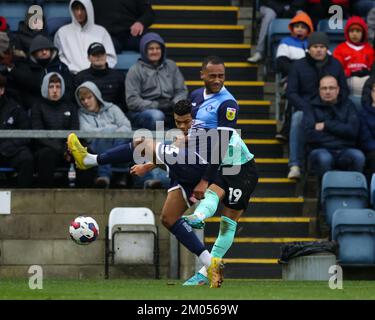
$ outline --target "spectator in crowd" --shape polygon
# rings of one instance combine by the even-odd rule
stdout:
[[[94,23],[94,10],[91,0],[71,0],[69,6],[72,18],[72,23],[64,26],[59,29],[55,35],[54,43],[59,50],[60,59],[68,66],[70,71],[75,74],[90,67],[90,63],[87,57],[87,51],[90,45],[94,42],[98,42],[103,44],[106,50],[108,57],[108,61],[109,67],[113,68],[117,62],[117,58],[111,37],[105,28]]]
[[[353,10],[354,14],[355,14],[362,17],[366,17],[370,10],[372,10],[375,6],[375,1],[373,0],[353,0],[352,2]]]
[[[360,131],[360,141],[361,149],[366,153],[367,167],[368,181],[371,181],[371,177],[375,172],[375,80],[372,78],[370,79],[372,88],[371,93],[371,99],[369,103],[363,104],[362,109],[360,112],[360,124],[361,122]]]
[[[143,34],[145,34],[147,29],[154,21],[154,12],[152,8],[150,0],[109,0],[105,1],[101,0],[93,0],[93,4],[95,11],[95,21],[107,29],[111,36],[117,53],[120,53],[125,50],[139,51],[140,40]]]
[[[11,139],[0,139],[0,166],[9,166],[15,169],[18,175],[17,180],[17,187],[22,188],[28,188],[32,186],[33,180],[34,165],[33,156],[30,150],[30,139]],[[0,130],[26,130],[31,128],[30,121],[22,107],[17,104],[14,100],[10,99],[5,95],[6,79],[4,76],[0,75]]]
[[[30,48],[32,40],[39,35],[43,35],[44,37],[48,37],[48,34],[46,26],[44,17],[41,19],[36,19],[30,20],[34,15],[34,13],[29,13],[27,9],[24,21],[20,22],[18,30],[15,34],[14,39],[14,43],[15,49],[20,50],[25,58],[26,58]]]
[[[350,10],[350,0],[306,0],[306,11],[312,19],[315,28],[316,28],[320,20],[327,19],[336,12],[330,12],[330,6],[340,6],[342,9],[343,18],[347,18],[349,14]]]
[[[320,80],[319,96],[312,100],[311,106],[305,109],[303,121],[311,170],[322,178],[325,172],[333,170],[363,171],[365,163],[365,157],[361,150],[357,149],[356,145],[359,133],[360,123],[355,107],[349,98],[344,99],[340,99],[339,95],[340,89],[338,82],[334,76],[325,76]]]
[[[304,9],[304,4],[305,0],[262,0],[260,3],[260,12],[262,19],[257,43],[256,52],[247,60],[252,63],[256,63],[262,60],[264,56],[266,43],[266,39],[269,26],[274,19],[279,18],[291,18]]]
[[[5,17],[1,16],[0,17],[0,32],[6,32],[8,30],[7,21]]]
[[[101,93],[97,86],[92,82],[85,82],[76,89],[76,100],[80,107],[79,114],[80,129],[84,131],[93,132],[114,132],[131,133],[132,130],[130,122],[118,106],[103,100]],[[89,149],[94,153],[99,154],[124,142],[123,140],[117,139],[87,139]],[[98,167],[98,175],[95,181],[95,186],[108,188],[110,185],[112,173],[112,169],[110,165],[103,165]]]
[[[324,33],[320,32],[313,32],[308,39],[308,51],[305,58],[298,60],[294,62],[288,77],[288,85],[286,95],[289,102],[294,107],[294,112],[292,116],[290,133],[289,148],[289,164],[290,170],[288,176],[291,179],[299,179],[301,175],[301,168],[304,156],[304,140],[302,122],[304,110],[309,107],[311,99],[315,97],[319,94],[319,79],[323,76],[327,74],[333,75],[338,81],[340,88],[340,94],[342,99],[346,99],[348,95],[348,89],[345,75],[341,63],[328,54],[329,42],[328,36]]]
[[[40,97],[40,90],[45,74],[52,72],[58,72],[64,79],[67,98],[71,98],[73,83],[72,76],[68,68],[59,58],[57,49],[49,39],[41,35],[37,35],[32,41],[30,48],[28,59],[15,64],[15,65],[8,74],[8,78],[15,90],[22,94],[22,104],[28,111]]]
[[[32,129],[37,130],[79,130],[78,115],[76,105],[69,100],[65,100],[65,82],[62,76],[57,73],[49,73],[43,78],[43,82],[41,88],[41,99],[32,106]],[[46,138],[36,140],[36,154],[38,178],[38,186],[41,188],[49,188],[54,186],[54,174],[57,167],[67,167],[68,165],[65,140],[61,139],[55,139]]]
[[[282,39],[279,45],[277,50],[276,57],[277,71],[282,74],[282,78],[286,78],[288,76],[292,63],[296,60],[304,58],[306,54],[307,44],[308,46],[307,38],[314,30],[310,17],[306,13],[302,12],[290,20],[289,28],[291,35]]]
[[[307,38],[314,30],[310,17],[305,12],[301,12],[292,19],[289,25],[289,30],[291,31],[291,35],[282,39],[278,47],[276,55],[276,64],[277,72],[281,74],[281,84],[285,90],[287,84],[287,79],[292,63],[295,61],[305,57],[307,46]],[[283,126],[279,133],[276,136],[277,139],[286,140],[289,133],[290,125],[291,109],[289,105],[284,112],[284,117]]]
[[[176,102],[187,98],[188,92],[187,88],[184,83],[184,79],[180,71],[175,62],[166,58],[166,49],[164,41],[157,33],[148,33],[142,37],[140,46],[141,58],[136,64],[132,66],[128,72],[126,79],[126,101],[129,112],[128,114],[134,128],[145,128],[151,130],[156,130],[156,121],[165,121],[165,128],[174,128],[173,111],[173,107]]]
[[[368,42],[368,30],[366,22],[360,17],[354,16],[347,21],[345,28],[345,34],[346,42],[339,44],[334,51],[333,56],[340,61],[343,66],[345,74],[348,79],[348,84],[351,95],[361,96],[364,83],[369,77],[374,60],[374,50]]]
[[[120,107],[120,108],[124,113],[126,112],[125,91],[125,76],[123,72],[109,67],[107,61],[107,55],[104,47],[101,43],[93,42],[88,49],[88,58],[91,64],[90,68],[82,71],[75,76],[74,84],[75,88],[87,81],[94,82],[97,86],[102,94],[103,100],[110,102]]]

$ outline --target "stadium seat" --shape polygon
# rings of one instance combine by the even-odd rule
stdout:
[[[106,279],[109,277],[109,258],[111,257],[111,264],[116,265],[125,265],[123,264],[138,265],[151,264],[155,266],[155,278],[159,279],[159,260],[158,237],[158,232],[153,212],[147,208],[116,207],[112,209],[109,216],[108,226],[106,230],[105,274]]]
[[[360,112],[362,109],[362,105],[361,98],[363,97],[355,95],[350,95],[349,97],[354,104],[357,111]]]
[[[329,36],[330,42],[329,50],[332,54],[337,45],[345,41],[344,28],[347,21],[348,20],[343,20],[343,28],[337,29],[331,29],[329,25],[329,19],[324,19],[319,22],[317,27],[317,31],[324,32]]]
[[[275,66],[276,57],[277,49],[281,39],[285,37],[290,35],[290,31],[288,27],[290,22],[290,19],[276,19],[271,22],[271,23],[268,30],[267,37],[267,58],[271,60],[271,61],[270,65],[272,70]]]
[[[375,175],[374,173],[371,180],[370,193],[370,204],[373,209],[375,208]]]
[[[45,3],[43,7],[44,11],[44,14],[46,21],[47,28],[49,35],[54,36],[54,35],[59,28],[67,24],[71,23],[71,17],[68,4],[66,3]]]
[[[138,52],[132,51],[125,51],[120,54],[117,55],[117,57],[118,61],[116,66],[114,67],[117,69],[127,72],[130,68],[132,66],[136,63],[141,56]]]
[[[338,209],[348,209],[367,208],[368,202],[368,193],[367,182],[365,177],[361,172],[338,171],[330,171],[323,176],[321,194],[321,198],[323,211],[326,217],[326,222],[330,227],[332,224],[332,219],[334,212]]]
[[[375,211],[368,209],[340,209],[335,211],[332,221],[332,240],[337,241],[339,245],[339,253],[338,262],[342,265],[375,265]]]
[[[22,2],[0,2],[0,15],[5,17],[7,20],[7,22],[11,31],[16,31],[18,30],[19,22],[23,21],[25,19],[26,13],[29,7],[30,6],[26,3]]]

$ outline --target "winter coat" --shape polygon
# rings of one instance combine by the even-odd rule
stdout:
[[[359,133],[360,125],[360,121],[354,105],[350,99],[347,99],[334,105],[324,103],[318,96],[317,98],[313,99],[309,108],[304,110],[303,125],[306,138],[306,142],[308,149],[324,148],[330,150],[342,150],[342,149],[355,147]],[[315,130],[315,124],[324,121],[325,127],[323,131],[319,131]]]
[[[112,69],[117,63],[117,57],[111,37],[108,32],[104,27],[95,24],[94,19],[94,9],[91,0],[79,0],[86,9],[87,15],[87,22],[83,27],[78,23],[73,14],[72,5],[76,0],[71,0],[69,7],[73,22],[60,28],[55,35],[54,42],[59,51],[60,60],[65,63],[71,72],[76,73],[81,71],[90,67],[90,63],[88,59],[88,49],[91,44],[95,42],[101,43],[105,47],[108,58],[108,64]]]
[[[74,87],[76,88],[83,83],[87,81],[90,81],[96,84],[102,94],[103,100],[111,102],[120,107],[123,112],[127,111],[126,107],[125,96],[125,76],[123,72],[119,70],[109,68],[107,64],[107,68],[103,70],[95,69],[92,66],[88,69],[82,71],[75,76],[74,83]]]
[[[294,62],[288,77],[288,85],[286,93],[288,100],[296,110],[303,110],[309,106],[310,100],[317,96],[319,92],[319,82],[322,76],[327,75],[331,75],[336,78],[340,87],[340,99],[345,100],[349,92],[345,75],[342,66],[339,61],[329,55],[327,57],[325,61],[319,62],[311,58],[311,56],[307,53],[306,57]]]
[[[375,109],[372,104],[364,105],[359,115],[360,119],[361,126],[359,139],[361,147],[365,152],[370,152],[375,151]]]
[[[366,23],[361,17],[354,16],[349,19],[345,27],[345,34],[346,42],[340,44],[334,49],[333,55],[336,59],[340,61],[343,66],[345,73],[346,77],[359,76],[365,76],[369,75],[372,66],[374,62],[374,50],[368,42],[368,28]],[[363,37],[361,43],[355,44],[350,40],[349,35],[349,29],[353,24],[357,24],[361,26],[363,30]]]
[[[126,101],[129,111],[134,111],[139,112],[150,109],[158,109],[164,112],[172,112],[173,105],[179,101],[187,98],[188,92],[183,76],[180,71],[175,62],[166,58],[166,50],[164,41],[157,33],[147,33],[141,40],[140,48],[141,58],[136,64],[132,66],[128,72],[126,79]],[[150,63],[147,57],[147,47],[150,42],[158,42],[162,48],[162,58],[159,64],[156,66]]]
[[[31,128],[30,121],[26,113],[21,106],[16,103],[15,101],[4,96],[0,97],[0,130],[27,130]],[[0,153],[3,157],[10,158],[16,156],[17,154],[25,149],[28,149],[30,144],[30,139],[12,139],[9,138],[5,139],[0,139]]]
[[[79,116],[80,130],[92,132],[118,132],[131,133],[132,130],[130,122],[124,114],[119,107],[112,103],[104,101],[100,92],[97,86],[92,82],[85,82],[77,88],[75,95],[78,103],[80,107],[79,112]],[[89,112],[82,104],[79,98],[79,90],[83,87],[89,89],[93,93],[100,104],[100,111],[97,113],[93,112]]]
[[[96,23],[104,27],[112,35],[116,35],[130,31],[130,27],[136,22],[141,22],[146,29],[154,22],[155,15],[149,0],[93,0],[93,4],[95,12],[95,19]]]
[[[78,130],[79,128],[78,114],[76,105],[69,101],[65,100],[64,96],[65,92],[65,86],[63,77],[57,73],[49,73],[44,77],[41,89],[41,94],[42,98],[37,102],[36,102],[32,108],[32,129],[39,130]],[[56,75],[60,78],[62,87],[61,98],[57,101],[52,101],[48,99],[48,88],[49,80],[53,75]],[[39,139],[36,141],[39,148],[48,147],[55,150],[58,153],[63,154],[66,149],[66,141],[63,139]]]
[[[22,104],[26,109],[30,109],[40,97],[40,89],[45,75],[52,72],[59,73],[64,79],[67,98],[71,99],[72,95],[73,85],[72,76],[67,66],[59,60],[57,49],[49,39],[43,36],[39,35],[32,40],[29,53],[29,57],[27,60],[23,60],[16,64],[16,65],[8,75],[10,83],[17,88],[18,92],[22,93]],[[52,49],[52,55],[49,61],[46,65],[43,65],[34,58],[32,54],[41,49]]]
[[[286,37],[281,40],[277,50],[276,57],[277,70],[282,73],[283,77],[287,76],[290,70],[292,62],[296,60],[304,58],[306,54],[306,50],[308,46],[307,38],[309,34],[314,31],[314,27],[310,18],[306,13],[302,12],[291,19],[289,25],[289,29],[291,32],[291,36]],[[301,22],[305,24],[309,27],[309,31],[305,39],[301,39],[293,35],[293,25]]]

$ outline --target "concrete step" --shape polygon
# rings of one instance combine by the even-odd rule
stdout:
[[[196,24],[153,24],[148,30],[159,33],[166,42],[185,43],[189,42],[200,43],[216,43],[219,41],[222,43],[234,43],[241,44],[243,43],[245,27],[240,25],[216,25],[204,24],[200,25]]]
[[[237,18],[239,14],[239,7],[227,6],[216,6],[181,5],[180,2],[175,2],[176,5],[152,5],[155,12],[155,24],[178,24],[185,21],[191,24],[230,25],[237,25]]]
[[[201,62],[206,56],[215,55],[222,57],[226,62],[246,62],[246,60],[249,56],[251,46],[248,44],[229,42],[231,43],[225,43],[219,38],[213,43],[199,43],[194,41],[192,42],[186,42],[182,43],[177,41],[173,42],[165,43],[168,50],[168,57],[176,61]]]
[[[261,217],[302,217],[303,207],[305,202],[304,198],[296,197],[251,197],[250,203],[244,216],[249,217],[254,217],[252,216]]]

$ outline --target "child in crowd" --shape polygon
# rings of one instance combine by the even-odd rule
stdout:
[[[345,34],[346,42],[340,44],[334,51],[333,56],[340,61],[344,68],[345,74],[348,79],[348,85],[350,90],[350,94],[356,96],[361,96],[364,83],[369,77],[371,68],[374,61],[374,50],[368,42],[368,27],[365,21],[361,17],[355,16],[349,19],[345,27]]]
[[[289,28],[291,35],[282,39],[280,42],[276,55],[276,66],[277,72],[281,73],[282,79],[281,84],[286,90],[287,82],[287,77],[293,61],[304,58],[306,54],[307,44],[307,37],[314,31],[313,24],[310,18],[306,13],[302,12],[290,20]],[[291,112],[291,108],[287,108],[284,113],[284,121],[283,126],[279,133],[276,136],[277,139],[286,140],[289,132]]]

